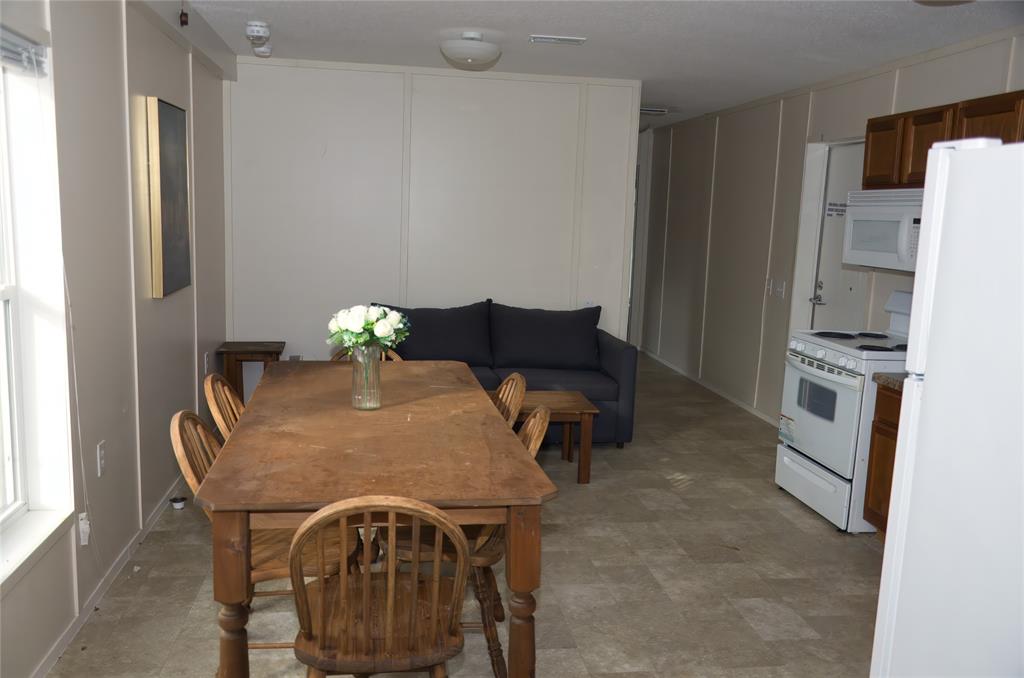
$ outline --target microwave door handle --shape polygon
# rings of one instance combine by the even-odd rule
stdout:
[[[838,374],[832,374],[806,366],[793,356],[788,356],[787,361],[788,365],[799,371],[819,379],[826,381],[854,390],[860,390],[863,377],[855,377]]]

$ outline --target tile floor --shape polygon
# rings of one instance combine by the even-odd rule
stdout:
[[[610,446],[595,449],[592,484],[577,487],[574,470],[554,448],[543,449],[538,459],[561,490],[544,511],[543,587],[537,594],[537,675],[543,678],[721,676],[866,676],[868,671],[882,549],[873,535],[845,535],[773,485],[775,429],[692,382],[642,358],[638,392],[637,440],[622,451]],[[201,510],[166,511],[65,653],[51,675],[83,677],[213,676],[217,665],[216,606],[212,599],[209,526]],[[294,638],[294,612],[289,598],[258,598],[249,626],[251,641]],[[461,678],[484,678],[490,674],[483,636],[468,632],[465,652],[449,664],[450,676]],[[255,652],[250,656],[253,677],[305,676],[288,650]],[[467,602],[466,616],[476,618],[475,600]]]

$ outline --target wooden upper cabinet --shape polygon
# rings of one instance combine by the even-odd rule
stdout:
[[[923,187],[929,150],[934,142],[952,139],[955,105],[950,105],[908,113],[903,120],[903,134],[901,156],[900,184],[903,188]]]
[[[890,188],[918,188],[924,185],[928,152],[933,144],[938,141],[978,137],[1000,138],[1004,143],[1024,142],[1024,90],[951,104],[869,119],[866,126],[862,188],[867,189]]]
[[[1005,143],[1024,141],[1024,90],[999,95],[970,100],[958,103],[955,126],[955,138],[988,137],[1001,139]]]
[[[865,142],[863,173],[863,189],[897,186],[899,184],[900,174],[901,149],[903,133],[903,115],[897,115],[870,119],[867,124]]]

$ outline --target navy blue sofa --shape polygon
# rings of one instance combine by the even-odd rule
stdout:
[[[467,363],[483,387],[492,391],[509,373],[518,372],[525,377],[528,390],[579,390],[599,408],[600,414],[594,421],[593,442],[623,444],[631,441],[633,436],[637,349],[597,327],[600,306],[570,311],[553,311],[512,307],[487,300],[456,308],[405,308],[390,306],[406,314],[411,324],[411,335],[395,350],[405,360],[455,360]],[[560,427],[552,427],[548,434],[550,443],[560,441]]]

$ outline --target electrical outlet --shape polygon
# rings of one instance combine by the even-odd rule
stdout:
[[[300,354],[291,354],[293,355],[289,355],[288,360],[291,361],[301,361],[302,359],[302,355]]]
[[[96,446],[97,464],[97,477],[101,477],[103,475],[105,468],[105,440],[101,440]]]
[[[210,372],[210,353],[205,351],[203,363],[204,367],[204,375],[208,375]]]
[[[79,543],[82,546],[88,545],[91,533],[91,525],[89,517],[87,513],[83,512],[78,515]]]

